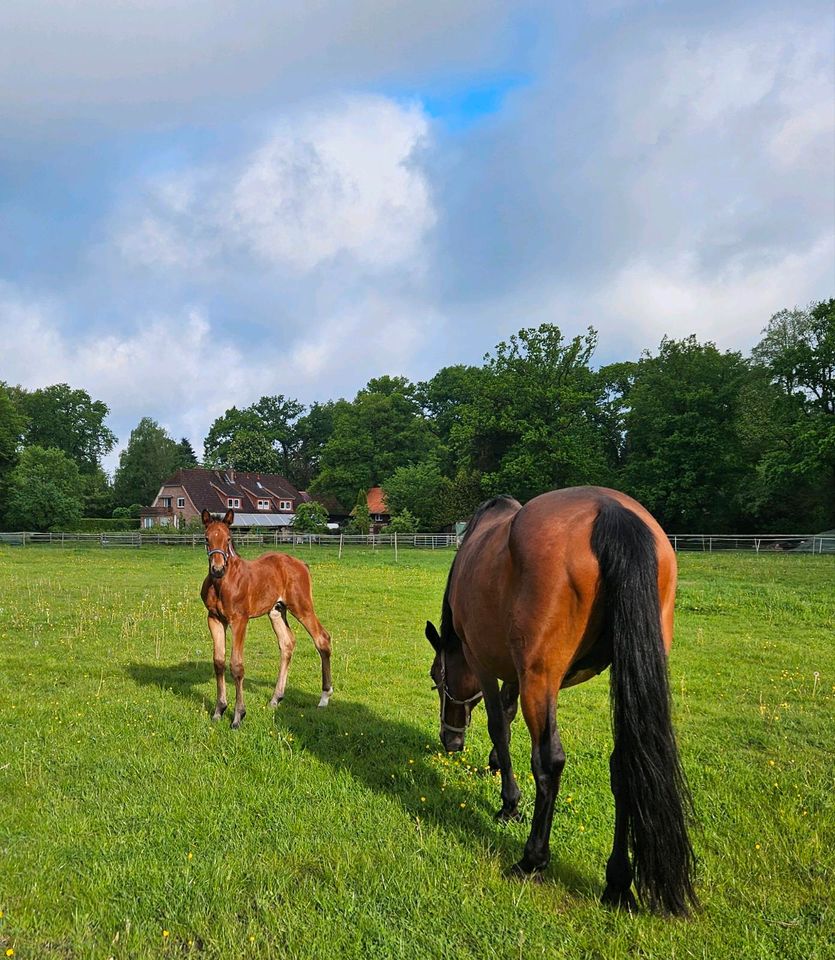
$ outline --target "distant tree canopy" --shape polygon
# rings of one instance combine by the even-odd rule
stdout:
[[[177,444],[157,422],[145,416],[131,432],[127,446],[121,453],[114,479],[114,498],[116,506],[128,506],[134,504],[148,505],[153,502],[163,482],[179,467],[180,451]]]
[[[482,365],[448,365],[420,384],[395,376],[374,377],[352,398],[305,405],[281,394],[269,395],[242,409],[231,407],[211,425],[204,442],[205,465],[284,475],[298,487],[351,505],[353,529],[369,529],[366,490],[379,483],[399,527],[443,528],[468,517],[482,499],[505,492],[523,501],[549,489],[578,484],[610,484],[639,498],[671,532],[813,532],[835,527],[835,298],[775,313],[748,357],[693,337],[666,338],[636,359],[593,368],[598,336],[594,329],[568,339],[554,323],[520,330],[485,356]],[[63,478],[56,488],[62,514],[110,515],[114,508],[151,503],[164,479],[180,467],[194,467],[198,460],[188,438],[175,442],[155,421],[144,417],[132,432],[111,486],[100,464],[117,440],[105,423],[108,406],[63,383],[32,391],[0,383],[0,504],[6,504],[4,523],[10,523],[13,494],[17,521],[33,516],[50,475]],[[76,467],[80,478],[78,489],[56,452]],[[42,494],[24,494],[20,483],[26,476]],[[54,521],[41,511],[46,526]]]
[[[23,449],[18,462],[9,477],[6,511],[7,524],[14,529],[37,531],[65,529],[75,523],[82,515],[84,490],[82,476],[75,462],[62,451],[54,448],[47,449],[33,444]]]
[[[100,467],[102,457],[111,451],[117,442],[116,436],[104,423],[110,409],[101,401],[93,400],[84,389],[75,390],[63,383],[28,392],[19,389],[19,404],[28,421],[24,444],[61,450],[75,462],[82,474],[92,474]]]

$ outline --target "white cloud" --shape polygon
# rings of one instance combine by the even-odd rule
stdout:
[[[239,256],[304,274],[337,257],[346,256],[363,268],[378,270],[396,266],[408,270],[420,270],[422,241],[436,219],[426,178],[418,162],[428,134],[428,122],[419,105],[402,105],[384,97],[365,95],[341,98],[325,106],[319,104],[280,122],[263,145],[227,165],[186,171],[155,181],[142,191],[142,201],[129,211],[115,236],[116,247],[128,261],[158,268],[179,270],[211,265],[221,257]]]

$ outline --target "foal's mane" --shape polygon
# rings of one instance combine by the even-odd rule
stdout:
[[[442,603],[442,610],[440,635],[442,643],[445,649],[451,650],[461,645],[461,641],[454,630],[451,607],[449,601],[450,585],[457,558],[457,554],[450,567]],[[477,507],[469,521],[461,540],[460,545],[465,544],[485,514],[496,506],[507,506],[517,501],[511,495],[498,495],[483,502]]]

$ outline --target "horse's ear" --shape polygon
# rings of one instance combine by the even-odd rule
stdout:
[[[230,509],[226,513],[223,518],[223,522],[230,528],[234,520],[234,511]]]
[[[442,644],[441,643],[441,639],[436,628],[432,622],[428,621],[427,620],[425,630],[425,636],[436,651],[436,652],[440,652]]]
[[[205,527],[212,521],[212,517],[208,510],[204,508],[201,514],[201,519]]]

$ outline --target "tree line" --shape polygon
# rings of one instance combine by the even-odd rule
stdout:
[[[664,337],[656,351],[645,351],[638,359],[593,368],[598,333],[566,338],[555,324],[523,329],[487,353],[482,364],[445,366],[427,381],[413,383],[401,376],[373,377],[353,398],[305,404],[283,395],[265,396],[246,408],[231,407],[212,424],[204,440],[203,465],[283,474],[297,487],[352,508],[374,484],[383,486],[388,507],[400,529],[440,529],[467,517],[483,498],[506,492],[524,501],[548,489],[583,484],[612,486],[636,496],[670,532],[813,532],[835,526],[835,299],[774,314],[749,357],[690,337],[679,340]],[[0,384],[0,493],[5,527],[56,528],[75,517],[129,513],[152,501],[164,479],[180,467],[198,465],[189,440],[174,441],[155,421],[144,417],[131,434],[111,483],[100,464],[117,440],[106,425],[107,405],[63,384],[32,391]]]

